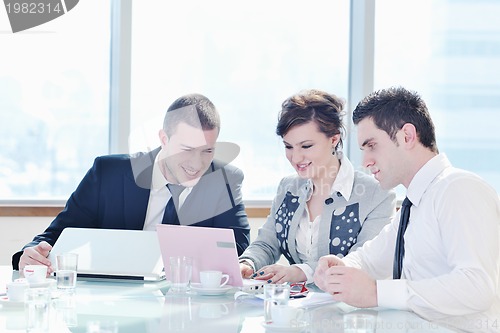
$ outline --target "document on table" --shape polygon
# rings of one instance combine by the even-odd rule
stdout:
[[[334,303],[338,302],[333,299],[333,296],[327,293],[317,292],[309,292],[307,296],[302,298],[294,299],[290,299],[289,304],[294,307],[309,308],[326,304]],[[245,302],[254,303],[258,305],[262,305],[264,300],[264,294],[251,294],[239,291],[240,292],[236,292],[234,296],[235,300]]]

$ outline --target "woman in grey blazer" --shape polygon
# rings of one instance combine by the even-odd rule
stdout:
[[[307,90],[291,97],[283,102],[276,131],[283,139],[287,158],[296,171],[296,175],[285,177],[280,183],[266,222],[259,230],[258,237],[244,252],[240,258],[241,274],[246,277],[265,280],[269,283],[298,282],[313,282],[313,274],[318,260],[322,255],[333,254],[342,257],[377,235],[395,214],[396,197],[394,192],[382,190],[374,178],[356,170],[341,150],[343,135],[345,131],[342,121],[344,101],[334,95],[316,90]],[[276,264],[282,254],[291,265]]]

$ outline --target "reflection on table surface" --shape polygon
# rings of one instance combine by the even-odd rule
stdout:
[[[114,282],[100,282],[78,281],[76,294],[72,296],[56,295],[52,302],[50,332],[72,332],[95,333],[101,332],[118,333],[207,332],[241,333],[260,332],[277,332],[278,330],[263,326],[263,305],[261,300],[234,300],[234,294],[230,292],[221,296],[203,296],[192,293],[177,295],[166,292],[165,284],[149,284]],[[342,303],[334,303],[305,309],[297,328],[278,331],[285,332],[442,332],[451,331],[432,323],[428,322],[409,312],[391,310],[361,309],[352,308]],[[0,308],[0,332],[25,332],[25,316],[23,307],[13,307],[3,304]],[[18,276],[5,266],[0,269],[2,285]]]

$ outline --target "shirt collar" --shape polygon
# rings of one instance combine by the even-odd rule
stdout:
[[[341,154],[340,163],[340,168],[333,185],[331,194],[333,195],[335,192],[339,192],[348,202],[351,195],[354,182],[354,168],[352,164],[344,154],[338,153]]]
[[[166,179],[161,171],[159,163],[160,163],[160,159],[161,151],[156,155],[154,163],[152,175],[151,188],[155,190],[159,190],[163,188],[169,183]]]
[[[342,154],[340,158],[340,167],[332,187],[330,195],[333,196],[336,192],[340,193],[347,201],[349,201],[352,191],[354,180],[354,168],[351,162],[346,156]],[[307,183],[307,187],[309,190],[308,197],[308,201],[312,195],[313,183],[311,179],[308,179]]]
[[[407,192],[407,198],[411,201],[413,205],[418,206],[421,199],[428,187],[443,170],[452,166],[445,154],[439,154],[429,160],[415,175],[411,181],[408,187]]]

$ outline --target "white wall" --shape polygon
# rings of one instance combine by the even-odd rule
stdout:
[[[0,242],[0,265],[11,265],[11,258],[14,253],[18,251],[27,243],[31,241],[34,236],[42,232],[49,225],[53,218],[51,217],[0,217],[0,234],[2,238]],[[255,239],[257,235],[258,229],[265,221],[265,218],[250,218],[251,232],[251,240]]]
[[[48,225],[52,221],[53,217],[0,217],[0,234],[2,238],[0,245],[0,265],[10,265],[12,254],[18,251],[27,243],[31,241],[34,236],[42,232]]]

